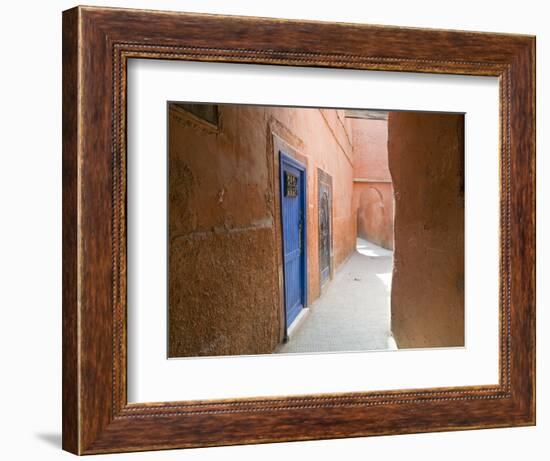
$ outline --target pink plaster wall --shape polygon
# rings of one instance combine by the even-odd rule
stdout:
[[[393,249],[393,236],[394,232],[393,221],[394,207],[393,188],[391,183],[370,183],[354,182],[354,202],[357,212],[357,235],[362,238],[388,249]]]
[[[332,223],[333,255],[332,260],[334,269],[338,268],[355,249],[355,240],[356,216],[350,199],[353,194],[353,157],[351,125],[344,115],[344,111],[331,109],[302,109],[271,107],[265,109],[269,112],[268,121],[273,132],[293,147],[299,160],[306,164],[308,172],[308,298],[311,304],[320,294],[318,246],[318,208],[317,167],[331,175],[333,184]],[[278,167],[277,160],[274,167]]]
[[[357,235],[386,248],[393,249],[393,225],[394,203],[393,190],[388,162],[388,152],[387,147],[388,137],[387,120],[357,119],[351,119],[352,123],[354,162],[354,183],[353,202],[357,217]]]
[[[354,176],[357,178],[367,178],[374,180],[391,181],[391,176],[388,163],[387,147],[388,137],[387,120],[358,119],[351,119],[353,128],[354,162]]]

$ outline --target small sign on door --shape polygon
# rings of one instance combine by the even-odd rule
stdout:
[[[297,188],[298,182],[298,177],[288,172],[285,172],[285,196],[288,197],[296,197],[298,194]]]

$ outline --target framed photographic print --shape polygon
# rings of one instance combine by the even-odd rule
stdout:
[[[63,13],[63,449],[84,454],[532,425],[535,421],[535,38],[529,36],[88,7],[77,7]]]

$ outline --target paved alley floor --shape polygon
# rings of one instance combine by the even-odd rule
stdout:
[[[322,294],[309,308],[309,312],[291,335],[290,340],[279,349],[277,353],[302,353],[377,350],[389,350],[397,349],[390,331],[390,305],[393,252],[358,237],[356,251],[339,269]]]

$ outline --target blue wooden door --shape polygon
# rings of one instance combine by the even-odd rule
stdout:
[[[283,250],[285,305],[286,329],[290,326],[306,303],[306,225],[306,170],[304,166],[284,153],[280,151],[281,193],[281,211]]]

